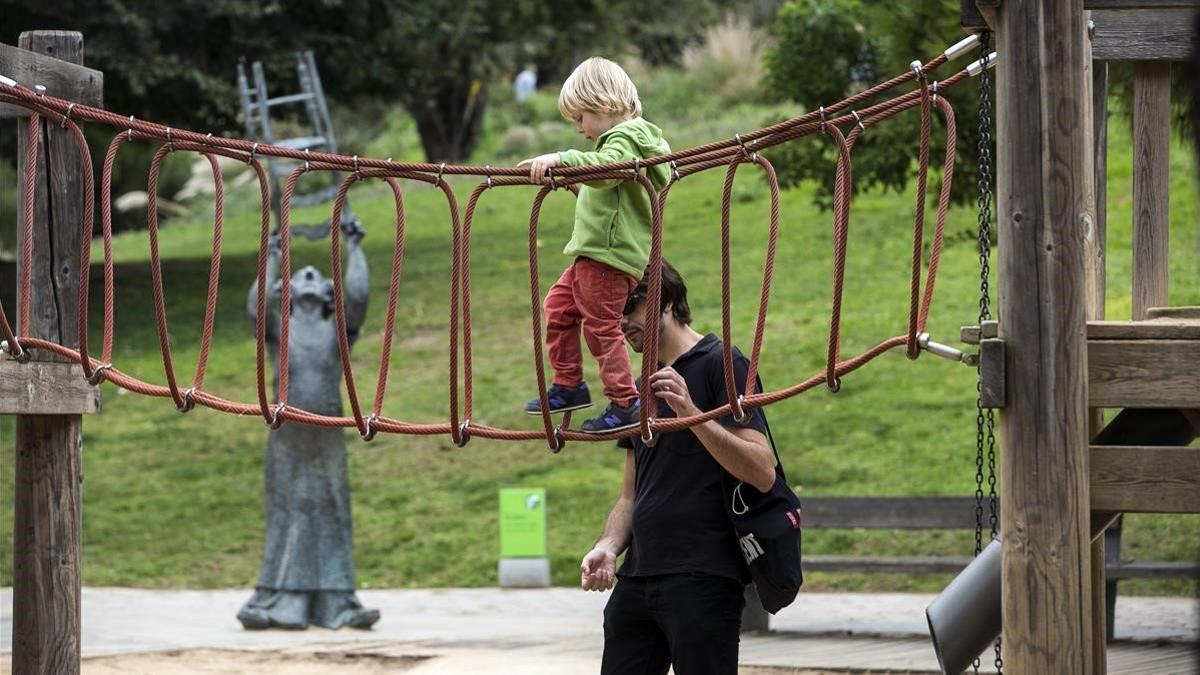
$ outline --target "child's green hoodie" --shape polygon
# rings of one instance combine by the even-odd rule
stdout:
[[[563,252],[572,257],[584,256],[609,265],[637,279],[641,279],[648,263],[651,237],[651,200],[644,187],[636,181],[612,179],[587,182],[581,186],[577,199],[572,237]],[[595,151],[566,150],[559,153],[563,165],[569,167],[586,166],[648,158],[669,153],[670,149],[659,127],[639,117],[617,124],[598,137]],[[669,181],[670,171],[666,163],[642,169],[656,190],[661,190]]]

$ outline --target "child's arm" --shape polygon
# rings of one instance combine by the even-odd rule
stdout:
[[[560,166],[572,167],[583,166],[591,166],[632,160],[641,157],[634,142],[622,133],[613,133],[606,138],[603,146],[594,151],[567,150],[556,153],[545,154],[518,162],[518,167],[530,167],[530,181],[536,184],[542,181],[548,169]],[[592,188],[603,189],[614,187],[625,179],[607,179],[590,181],[584,184]]]
[[[595,151],[566,150],[558,153],[562,165],[568,167],[591,166],[620,162],[624,162],[642,158],[637,145],[633,140],[623,133],[618,131],[607,136],[603,145]],[[614,187],[626,179],[604,179],[591,181],[584,183],[590,187],[598,189],[606,189]]]

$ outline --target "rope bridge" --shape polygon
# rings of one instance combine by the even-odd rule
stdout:
[[[836,103],[759,130],[645,160],[550,170],[533,200],[528,226],[530,291],[534,354],[543,430],[511,430],[471,422],[473,411],[472,332],[470,298],[471,230],[478,201],[488,189],[531,184],[525,169],[403,162],[298,150],[178,129],[51,97],[0,77],[0,101],[29,109],[25,170],[21,190],[20,273],[17,315],[19,329],[29,326],[34,197],[42,117],[60,123],[73,137],[80,151],[85,208],[79,257],[78,351],[46,340],[15,334],[0,303],[0,333],[11,358],[28,361],[31,349],[45,350],[78,362],[92,385],[105,381],[144,395],[171,398],[181,412],[200,406],[238,415],[258,415],[273,429],[286,421],[330,427],[353,427],[368,441],[379,432],[426,435],[448,434],[460,448],[473,436],[505,440],[545,439],[552,451],[559,451],[567,440],[610,440],[636,434],[649,443],[657,433],[683,429],[728,414],[744,419],[749,410],[794,396],[822,384],[837,392],[842,377],[894,347],[905,346],[909,359],[918,357],[933,296],[953,175],[956,129],[953,108],[939,92],[987,68],[994,52],[939,82],[930,80],[929,73],[978,44],[971,36],[925,64],[913,62],[909,71]],[[541,206],[548,193],[560,188],[576,191],[580,182],[609,179],[637,181],[647,192],[653,206],[645,333],[656,336],[660,314],[663,215],[671,188],[685,176],[725,166],[721,221],[722,327],[724,372],[729,404],[685,418],[653,419],[656,404],[648,383],[657,359],[657,340],[646,341],[641,368],[641,410],[638,428],[604,434],[587,434],[569,429],[570,412],[555,426],[549,413],[543,359],[541,302],[536,245]],[[336,195],[331,223],[339,223],[349,188],[358,181],[381,180],[390,187],[395,203],[395,238],[378,381],[370,408],[366,415],[352,373],[341,276],[341,234],[337,226],[330,227],[330,261],[339,348],[351,416],[319,415],[288,404],[288,367],[280,367],[277,395],[272,403],[266,383],[266,275],[270,233],[270,191],[260,155],[301,161],[283,186],[279,227],[281,278],[290,279],[290,204],[299,179],[310,172],[347,172]],[[816,133],[825,135],[838,149],[833,206],[833,266],[832,307],[825,369],[803,381],[778,391],[755,393],[779,233],[779,188],[774,169],[759,151]],[[906,333],[891,338],[852,358],[842,359],[840,327],[852,190],[852,150],[858,138],[869,128],[911,108],[919,108],[921,117],[908,327]],[[440,189],[448,203],[451,226],[451,273],[449,315],[449,422],[409,423],[383,415],[405,241],[403,193],[396,179],[420,181]],[[216,188],[211,263],[199,353],[192,380],[182,387],[172,358],[163,289],[156,197],[160,168],[167,154],[179,151],[198,153],[210,162]],[[217,155],[242,161],[254,168],[260,191],[260,248],[257,261],[256,403],[233,402],[202,389],[212,341],[220,269],[224,195]],[[154,314],[167,384],[151,384],[113,367],[114,274],[111,216],[111,178],[117,156],[124,143],[135,141],[163,142],[150,167],[148,217]],[[764,172],[770,191],[770,222],[758,311],[744,392],[737,390],[733,371],[730,300],[730,207],[734,177],[742,164],[755,165]],[[88,340],[90,248],[94,224],[94,173],[80,121],[103,124],[120,130],[107,148],[100,183],[100,219],[103,248],[103,332],[99,358],[93,357]],[[930,259],[922,289],[922,259],[932,115],[938,111],[946,129],[945,153]],[[281,286],[279,364],[288,364],[291,284]],[[462,213],[446,175],[482,176]],[[671,169],[671,180],[657,193],[640,168],[667,163]],[[913,90],[859,110],[854,106],[908,82],[917,83]]]

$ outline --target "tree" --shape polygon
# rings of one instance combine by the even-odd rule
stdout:
[[[955,0],[915,3],[866,3],[855,0],[791,0],[780,9],[773,30],[777,44],[767,53],[765,85],[773,95],[798,101],[811,110],[841,99],[881,80],[905,72],[911,60],[931,58],[966,35],[959,25],[959,3]],[[904,189],[915,174],[920,114],[914,109],[873,127],[857,141],[854,151],[854,191],[876,187]],[[978,138],[978,81],[972,79],[942,93],[954,107],[958,131],[958,153],[952,197],[961,202],[973,197]],[[812,178],[822,187],[817,199],[828,206],[837,156],[836,148],[825,138],[790,143],[770,152],[785,186]],[[930,165],[940,167],[945,137],[935,113]],[[950,73],[978,57],[974,54],[953,65],[942,66],[941,73]],[[884,95],[896,96],[896,90]]]

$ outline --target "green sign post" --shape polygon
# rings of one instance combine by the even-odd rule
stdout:
[[[546,496],[544,488],[505,488],[500,490],[500,558],[544,558],[547,554],[546,523]]]

